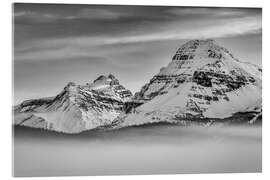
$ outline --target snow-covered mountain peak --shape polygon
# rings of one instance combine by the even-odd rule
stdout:
[[[192,40],[182,45],[177,51],[172,60],[168,59],[169,64],[163,68],[146,84],[141,89],[133,98],[131,92],[123,86],[113,74],[102,75],[92,82],[84,85],[77,85],[72,82],[68,83],[60,93],[54,97],[37,99],[25,101],[14,108],[14,120],[16,125],[45,128],[68,133],[75,133],[90,129],[119,126],[117,127],[143,124],[155,122],[165,122],[194,121],[202,121],[233,118],[243,119],[251,119],[251,124],[261,116],[261,99],[262,81],[261,77],[262,73],[261,68],[252,64],[239,61],[225,48],[221,46],[215,41],[210,39],[204,40]]]
[[[77,86],[76,83],[72,82],[70,82],[64,87],[64,91],[72,92],[76,90]]]
[[[39,127],[47,129],[52,129],[58,131],[72,133],[95,128],[109,124],[123,111],[126,102],[131,99],[132,93],[119,83],[119,81],[111,74],[105,76],[103,75],[98,77],[93,83],[84,85],[77,85],[70,81],[56,97],[30,100],[24,102],[15,107],[14,106],[15,120],[15,124],[33,127]]]
[[[205,40],[193,40],[189,41],[181,46],[177,51],[173,57],[172,59],[175,60],[186,60],[206,58],[221,59],[226,58],[230,58],[234,59],[234,58],[230,52],[225,48],[219,45],[218,45],[216,41],[211,39],[207,39]]]
[[[166,67],[161,68],[159,73],[154,76],[149,82],[143,86],[140,92],[136,93],[134,99],[146,102],[136,110],[149,115],[149,118],[160,120],[165,118],[172,119],[176,116],[183,118],[189,117],[198,118],[223,118],[228,117],[237,112],[245,111],[246,108],[253,107],[261,97],[262,82],[261,75],[261,69],[257,66],[244,62],[238,60],[225,48],[219,45],[216,41],[207,39],[208,40],[195,40],[189,41],[181,46],[177,51],[173,58]]]
[[[225,48],[221,46],[214,40],[207,39],[205,40],[193,40],[189,41],[181,46],[174,55],[171,62],[167,66],[160,69],[158,76],[177,75],[184,74],[192,76],[197,70],[214,71],[220,73],[231,74],[235,73],[241,75],[250,73],[260,78],[261,74],[260,68],[258,66],[247,63],[242,62],[237,59]]]
[[[99,76],[91,85],[92,87],[101,86],[106,86],[106,85],[108,86],[119,85],[119,80],[115,78],[115,76],[111,74],[107,75],[108,76],[103,75]]]

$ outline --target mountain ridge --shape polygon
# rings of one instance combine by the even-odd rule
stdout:
[[[238,60],[225,48],[219,45],[213,40],[208,39],[204,40],[191,40],[181,46],[172,57],[172,59],[166,67],[161,68],[157,74],[137,92],[133,96],[131,92],[121,85],[114,75],[101,75],[92,83],[84,85],[77,85],[71,82],[66,85],[61,93],[54,97],[44,98],[25,101],[19,105],[14,107],[15,119],[15,125],[24,125],[33,127],[37,127],[70,133],[77,133],[86,130],[98,128],[116,128],[162,122],[187,124],[190,120],[200,122],[210,122],[221,119],[226,119],[233,122],[232,117],[239,119],[246,118],[248,123],[254,123],[262,114],[261,100],[262,80],[262,72],[261,68],[255,65]]]
[[[14,121],[15,125],[23,125],[32,127],[36,127],[69,133],[77,133],[89,129],[93,129],[111,123],[114,118],[121,112],[124,107],[124,103],[130,99],[132,95],[130,91],[124,88],[114,76],[108,75],[97,78],[93,83],[84,85],[77,85],[72,82],[68,83],[59,94],[52,98],[47,98],[35,100],[29,100],[20,104],[20,105],[14,107]]]

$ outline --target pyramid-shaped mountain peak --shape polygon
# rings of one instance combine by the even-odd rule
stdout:
[[[180,47],[173,58],[173,60],[165,67],[161,68],[159,73],[154,76],[146,85],[142,87],[141,91],[135,94],[135,98],[141,100],[150,100],[157,96],[165,94],[171,89],[174,89],[184,84],[195,84],[207,88],[221,87],[223,86],[227,88],[223,91],[232,91],[248,84],[260,83],[261,73],[256,66],[241,62],[233,57],[226,48],[218,45],[216,41],[209,39],[204,40],[192,40],[187,42]]]
[[[215,40],[210,39],[206,39],[204,40],[193,40],[189,41],[181,46],[177,51],[173,57],[172,59],[175,60],[187,60],[197,58],[210,58],[221,59],[227,57],[234,58],[230,52],[225,48],[219,45]]]
[[[196,40],[188,41],[179,48],[173,58],[166,67],[161,68],[159,73],[157,74],[135,94],[135,99],[139,101],[144,101],[144,104],[137,108],[135,112],[140,112],[139,115],[133,115],[125,119],[124,125],[142,124],[141,119],[145,118],[143,123],[150,122],[178,122],[184,120],[213,119],[219,119],[232,117],[239,112],[247,112],[247,109],[257,109],[258,116],[261,113],[258,104],[261,104],[261,93],[262,87],[261,72],[259,68],[254,65],[235,59],[228,50],[218,44],[216,41],[207,39],[208,40]]]

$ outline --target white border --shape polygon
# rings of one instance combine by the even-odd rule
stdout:
[[[172,179],[177,179],[182,178],[194,180],[194,179],[203,178],[210,180],[216,180],[239,179],[252,180],[256,178],[261,179],[270,179],[269,158],[270,151],[269,138],[269,133],[270,129],[269,125],[270,117],[267,109],[269,106],[267,100],[270,102],[270,83],[268,83],[268,76],[270,79],[270,70],[268,70],[270,66],[270,58],[268,54],[269,44],[269,23],[267,24],[270,18],[269,14],[270,10],[269,5],[269,1],[255,0],[203,0],[199,1],[183,0],[155,0],[157,1],[149,0],[29,0],[17,1],[13,0],[9,1],[1,1],[0,10],[1,16],[1,34],[1,61],[1,66],[0,96],[1,94],[0,103],[1,116],[0,123],[0,144],[1,142],[0,151],[0,179],[13,179],[11,169],[11,157],[12,153],[11,148],[11,115],[12,79],[11,46],[12,48],[11,39],[12,32],[11,25],[11,6],[13,2],[44,3],[86,4],[115,4],[138,5],[166,5],[189,6],[215,6],[238,7],[263,7],[263,112],[263,174],[203,174],[181,175],[160,175],[138,176],[111,176],[89,177],[64,177],[42,178],[33,178],[36,179],[55,179],[59,180],[64,179],[77,179],[81,180],[86,179],[110,179],[114,180],[125,179],[151,179],[160,180],[165,178]],[[28,178],[19,178],[22,179],[30,179]]]

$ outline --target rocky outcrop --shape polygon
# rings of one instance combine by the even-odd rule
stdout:
[[[145,103],[141,101],[141,102],[134,100],[132,100],[130,101],[125,102],[123,109],[124,113],[127,114],[134,112],[136,108],[142,105],[143,104]]]

